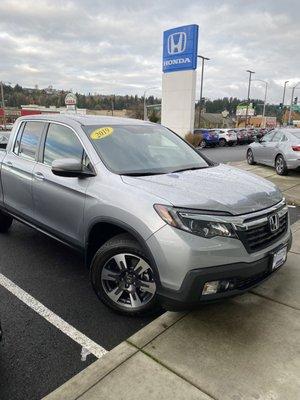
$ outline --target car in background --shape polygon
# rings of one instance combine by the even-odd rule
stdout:
[[[250,144],[258,140],[257,135],[257,133],[255,129],[251,128],[247,128],[246,130],[246,134],[248,139],[248,144]]]
[[[2,148],[6,148],[6,146],[8,142],[9,136],[9,132],[1,132],[0,135],[0,149]]]
[[[201,149],[202,148],[209,147],[215,147],[219,142],[219,138],[217,132],[214,131],[216,130],[204,129],[196,129],[195,128],[194,133],[203,135],[202,136],[202,140],[200,144]]]
[[[233,129],[219,129],[218,132],[218,141],[220,146],[223,147],[227,145],[230,146],[237,144],[237,132]]]
[[[13,124],[14,123],[7,123],[4,125],[5,124],[0,124],[0,130],[3,131],[7,130],[8,131],[12,130]]]
[[[247,144],[248,142],[248,137],[247,130],[245,129],[237,129],[235,130],[237,133],[237,143],[240,144]]]
[[[300,169],[300,129],[294,128],[287,129],[286,127],[282,129],[275,129],[265,135],[262,139],[258,140],[250,145],[247,151],[247,160],[248,164],[252,165],[256,163],[259,163],[275,167],[277,174],[282,175],[287,175],[290,169]]]

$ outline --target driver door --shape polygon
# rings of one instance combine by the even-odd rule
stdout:
[[[53,174],[51,168],[52,162],[57,159],[68,158],[76,159],[86,165],[90,162],[83,147],[75,131],[67,126],[55,123],[50,123],[47,130],[44,142],[44,146],[40,156],[40,160],[35,166],[33,173],[34,180],[33,188],[34,215],[37,222],[43,228],[63,240],[71,243],[76,246],[81,246],[83,239],[83,234],[82,230],[83,222],[83,216],[85,201],[85,194],[91,178],[64,177],[58,176]]]

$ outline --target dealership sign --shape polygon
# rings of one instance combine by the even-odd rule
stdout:
[[[246,116],[247,110],[247,104],[241,104],[237,106],[236,111],[236,115],[239,116]],[[252,103],[250,103],[248,107],[248,116],[254,116],[254,109]]]
[[[77,99],[76,95],[72,93],[68,93],[65,98],[65,105],[68,106],[75,106],[77,103]]]
[[[198,25],[188,25],[175,28],[165,31],[163,35],[163,72],[169,72],[185,70],[192,70],[197,68],[197,60],[198,38]]]

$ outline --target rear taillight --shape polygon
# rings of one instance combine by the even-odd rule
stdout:
[[[300,151],[300,145],[296,146],[292,146],[292,149],[295,151]]]

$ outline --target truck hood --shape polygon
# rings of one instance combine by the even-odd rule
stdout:
[[[252,174],[230,166],[220,164],[218,166],[202,169],[185,171],[177,173],[136,177],[122,176],[123,182],[147,192],[178,207],[215,211],[229,212],[233,215],[243,214],[261,210],[272,206],[282,200],[282,195],[278,188],[272,183],[262,178]]]

